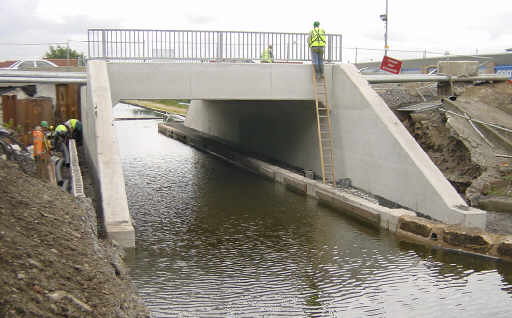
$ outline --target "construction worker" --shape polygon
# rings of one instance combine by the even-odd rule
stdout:
[[[69,132],[68,128],[65,125],[61,124],[55,128],[54,143],[54,149],[59,152],[59,148],[61,144],[64,144],[66,147],[69,136]]]
[[[78,145],[81,145],[82,141],[82,124],[79,120],[75,119],[70,119],[63,124],[68,128],[69,132],[69,137],[75,139]]]
[[[41,178],[46,178],[46,168],[48,161],[48,155],[49,157],[46,139],[41,126],[37,126],[32,132],[33,142],[33,155],[35,162],[37,171],[37,175]]]
[[[273,63],[273,48],[271,43],[270,45],[269,43],[268,48],[265,49],[261,55],[261,63]]]
[[[312,63],[313,63],[317,80],[324,77],[323,71],[324,73],[323,61],[324,49],[326,44],[326,40],[325,31],[319,27],[320,23],[316,20],[313,25],[314,27],[309,36],[308,39],[309,46],[311,50],[312,58]]]

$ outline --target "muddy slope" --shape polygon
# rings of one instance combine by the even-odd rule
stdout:
[[[471,205],[488,211],[488,231],[504,233],[512,233],[512,159],[495,155],[512,155],[512,133],[477,123],[473,125],[466,119],[455,114],[470,117],[483,122],[496,124],[508,128],[512,128],[512,84],[505,82],[499,83],[481,83],[477,85],[458,86],[456,90],[457,99],[453,102],[443,104],[445,111],[430,111],[414,113],[398,112],[397,108],[426,101],[440,101],[433,86],[420,83],[374,85],[374,88],[401,120],[412,135],[463,198]]]
[[[94,209],[88,199],[78,201],[57,187],[23,173],[16,164],[0,159],[0,317],[148,317],[146,310],[137,297],[119,255],[108,244],[97,240]]]

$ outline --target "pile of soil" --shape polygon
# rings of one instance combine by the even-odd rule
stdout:
[[[90,199],[76,199],[56,186],[23,173],[15,163],[0,159],[0,286],[0,317],[149,317],[147,310],[137,296],[121,259],[122,255],[119,248],[106,241],[98,241],[96,234],[96,215]]]
[[[460,195],[465,197],[467,188],[471,185],[473,181],[481,175],[482,171],[480,166],[472,161],[470,152],[461,140],[453,136],[446,125],[446,117],[444,113],[433,111],[410,114],[403,122],[405,126],[411,133],[431,159],[455,188]]]
[[[465,115],[484,122],[496,124],[512,129],[512,85],[506,81],[497,83],[480,83],[476,85],[458,85],[456,89],[457,101],[443,104],[443,108],[454,113],[436,110],[412,113],[399,112],[397,108],[427,101],[439,101],[440,99],[431,88],[423,83],[391,84],[382,84],[374,88],[401,120],[407,129],[468,204],[488,211],[488,231],[501,233],[512,234],[512,158],[495,156],[497,154],[512,155],[512,134],[502,130],[489,129],[486,125],[474,124],[480,133],[465,119],[452,113]],[[485,135],[486,141],[479,134]]]

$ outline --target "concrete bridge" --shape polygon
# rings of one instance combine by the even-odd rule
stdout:
[[[134,234],[128,211],[123,175],[115,133],[112,123],[112,106],[122,99],[191,99],[192,103],[185,122],[186,126],[237,145],[240,149],[264,154],[277,160],[321,174],[318,148],[311,65],[271,64],[185,64],[163,63],[107,63],[103,61],[89,61],[87,87],[83,88],[82,114],[86,147],[100,186],[107,231],[111,237],[119,241],[125,246],[134,246]],[[354,186],[446,223],[485,228],[486,213],[468,206],[369,84],[351,64],[327,65],[326,72],[332,115],[336,179],[349,178]]]

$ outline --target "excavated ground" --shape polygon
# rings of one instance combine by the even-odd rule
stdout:
[[[124,267],[120,250],[108,242],[98,240],[96,234],[96,215],[90,199],[76,199],[56,186],[28,175],[21,171],[16,163],[0,159],[0,286],[0,317],[149,317],[145,307],[137,297]]]
[[[443,104],[443,108],[453,113],[436,110],[412,113],[398,112],[397,108],[422,102],[439,100],[435,87],[430,84],[418,83],[375,85],[374,88],[401,120],[412,135],[465,200],[471,205],[488,211],[488,221],[487,230],[491,232],[512,234],[512,159],[495,155],[512,155],[512,133],[475,123],[476,130],[468,120],[452,113],[461,114],[485,122],[512,128],[512,85],[506,81],[499,83],[486,83],[456,87],[457,100]]]

